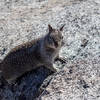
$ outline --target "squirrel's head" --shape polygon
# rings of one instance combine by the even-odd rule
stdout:
[[[47,35],[46,34],[45,42],[46,46],[52,49],[60,48],[62,46],[63,42],[63,34],[62,36],[63,27],[66,25],[64,25],[59,29],[55,29],[51,27],[53,26],[49,25],[48,26],[49,31]]]

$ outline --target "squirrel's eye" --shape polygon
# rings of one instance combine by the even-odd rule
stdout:
[[[50,43],[54,42],[53,41],[52,37],[50,37],[48,38],[49,42]]]
[[[49,37],[49,40],[52,41],[52,37]]]
[[[61,39],[63,39],[63,36],[61,36]]]

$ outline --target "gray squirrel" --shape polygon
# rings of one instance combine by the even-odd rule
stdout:
[[[53,64],[56,59],[60,59],[59,56],[59,50],[61,49],[63,42],[63,38],[62,33],[64,25],[59,29],[55,29],[50,26],[52,25],[48,25],[48,29],[49,31],[46,35],[39,38],[33,40],[29,42],[27,42],[18,46],[17,46],[10,51],[7,55],[1,62],[0,67],[0,71],[2,72],[2,76],[6,79],[7,82],[8,80],[8,83],[12,83],[15,79],[19,77],[23,74],[28,71],[32,71],[30,70],[35,69],[43,65],[47,68],[54,72],[58,71],[53,67]]]

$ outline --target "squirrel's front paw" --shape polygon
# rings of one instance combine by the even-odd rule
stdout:
[[[66,63],[66,59],[61,57],[58,58],[57,57],[55,61],[59,61],[63,64],[64,63]]]

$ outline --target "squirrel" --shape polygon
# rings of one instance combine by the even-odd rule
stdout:
[[[52,28],[52,27],[49,23],[48,28],[49,32],[44,36],[41,37],[25,43],[17,46],[10,51],[5,58],[1,61],[0,66],[0,70],[2,73],[2,75],[7,82],[10,83],[11,83],[23,74],[28,71],[30,71],[44,65],[47,68],[54,72],[58,71],[53,67],[53,64],[56,59],[60,60],[59,55],[59,50],[61,49],[63,42],[63,37],[62,33],[64,25],[59,29]]]

